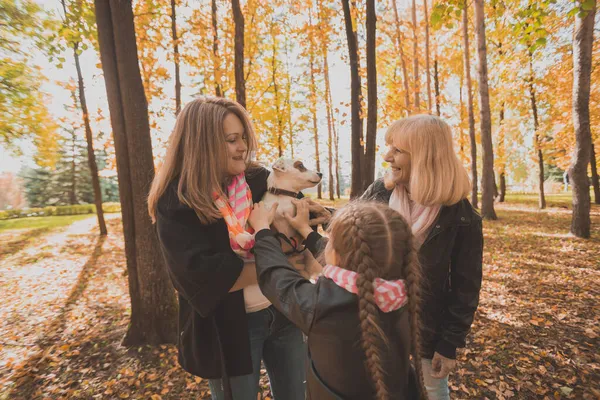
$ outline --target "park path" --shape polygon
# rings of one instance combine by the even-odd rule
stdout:
[[[75,222],[70,226],[51,229],[18,230],[3,232],[0,240],[10,248],[2,252],[0,261],[0,394],[13,383],[15,372],[19,370],[20,363],[40,352],[53,334],[50,330],[66,323],[68,310],[76,303],[86,283],[88,267],[93,267],[107,240],[99,237],[97,230],[97,221],[95,215],[89,218]],[[118,214],[106,215],[109,220],[120,217]]]

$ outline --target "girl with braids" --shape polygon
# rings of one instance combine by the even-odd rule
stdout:
[[[316,255],[323,253],[326,264],[322,275],[314,285],[289,264],[273,232],[269,229],[276,207],[268,211],[262,203],[256,204],[249,218],[251,224],[257,232],[254,250],[259,285],[264,295],[286,316],[308,336],[308,354],[306,367],[307,383],[307,398],[319,400],[361,400],[408,399],[419,398],[421,384],[411,366],[410,357],[412,347],[419,349],[419,268],[410,228],[401,216],[386,205],[374,203],[352,203],[336,212],[328,227],[329,241],[310,229],[307,201],[296,201],[297,212],[295,217],[287,216],[289,223],[306,238],[304,245]],[[417,351],[416,365],[420,375],[420,362]]]
[[[449,400],[448,375],[456,366],[456,349],[465,346],[465,339],[470,329],[478,304],[482,278],[482,263],[483,241],[481,217],[473,208],[467,198],[471,187],[467,172],[454,151],[450,127],[439,117],[428,115],[416,115],[394,122],[386,132],[387,151],[383,159],[391,165],[384,178],[376,181],[366,190],[361,199],[383,202],[399,212],[410,225],[417,245],[423,278],[423,296],[421,318],[422,328],[422,350],[424,379],[429,397],[433,400]]]

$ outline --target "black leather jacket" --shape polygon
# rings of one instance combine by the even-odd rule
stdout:
[[[308,336],[307,375],[307,398],[319,400],[367,400],[376,398],[368,376],[365,366],[365,355],[360,343],[360,325],[358,311],[358,297],[335,284],[331,279],[320,277],[315,285],[301,276],[289,263],[272,231],[262,230],[256,234],[255,254],[259,285],[264,295],[288,318]],[[402,309],[389,313],[381,313],[382,328],[388,335],[390,346],[383,359],[389,374],[387,383],[392,399],[408,399],[417,398],[417,393],[414,373],[410,365],[411,337],[408,311]],[[317,233],[312,233],[304,243],[315,255],[324,242]]]
[[[482,219],[466,198],[453,205],[442,207],[438,217],[421,248],[419,254],[424,279],[422,311],[422,356],[431,359],[436,351],[447,358],[456,358],[456,348],[465,347],[465,339],[470,329],[479,301],[479,295],[482,279],[482,258],[483,248]],[[381,179],[376,181],[366,190],[360,199],[380,201],[388,204],[392,192],[387,190]]]

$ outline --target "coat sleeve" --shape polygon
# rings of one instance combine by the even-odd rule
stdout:
[[[308,236],[303,243],[310,252],[312,253],[313,257],[318,258],[324,250],[328,240],[326,237],[324,237],[317,232],[313,230]]]
[[[456,239],[455,246],[452,253],[450,279],[451,282],[447,312],[442,328],[442,340],[436,345],[436,351],[447,358],[456,358],[456,347],[464,347],[467,334],[470,330],[479,301],[479,296],[482,280],[482,262],[483,244],[482,223],[481,218],[476,218],[468,225],[459,227],[459,235]]]
[[[258,280],[261,291],[275,307],[306,334],[310,332],[314,318],[318,292],[318,285],[313,284],[302,276],[288,261],[272,231],[265,229],[256,234],[256,241],[254,250]]]
[[[211,242],[209,231],[201,223],[192,209],[179,203],[176,207],[161,208],[159,203],[157,218],[157,231],[159,240],[171,279],[175,288],[194,308],[203,317],[209,316],[229,292],[239,276],[244,266],[243,260],[232,251],[228,252],[216,252]]]

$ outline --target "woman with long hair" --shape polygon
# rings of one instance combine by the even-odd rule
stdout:
[[[301,331],[276,309],[261,292],[257,284],[253,253],[254,235],[247,222],[253,203],[258,202],[266,191],[268,171],[252,162],[256,147],[254,130],[245,110],[236,102],[222,98],[204,97],[189,102],[179,114],[170,139],[165,159],[153,182],[148,199],[149,214],[156,224],[159,240],[170,276],[179,298],[178,348],[180,365],[191,374],[208,379],[213,400],[256,400],[259,389],[261,359],[266,367],[275,399],[304,400],[305,391],[303,363],[305,348]]]
[[[450,127],[440,117],[429,115],[416,115],[393,122],[386,134],[388,149],[384,158],[390,165],[383,179],[376,180],[363,194],[362,199],[383,202],[401,214],[410,225],[418,251],[423,277],[423,303],[421,315],[423,372],[426,388],[431,399],[449,400],[448,375],[456,366],[456,349],[465,346],[465,339],[470,329],[478,304],[482,278],[482,258],[483,248],[482,219],[467,199],[470,189],[470,183],[467,172],[454,151]]]

